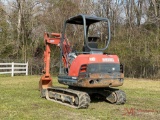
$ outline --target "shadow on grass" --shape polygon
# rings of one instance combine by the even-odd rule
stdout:
[[[105,102],[110,103],[110,102],[106,100],[106,98],[99,94],[92,94],[91,96],[90,94],[91,103]]]

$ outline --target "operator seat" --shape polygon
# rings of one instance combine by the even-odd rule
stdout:
[[[89,47],[94,48],[98,48],[97,39],[98,41],[99,37],[88,37],[88,43]],[[85,46],[84,44],[83,48],[83,52],[90,52],[91,51],[86,44]]]

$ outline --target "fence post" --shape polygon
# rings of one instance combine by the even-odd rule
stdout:
[[[26,64],[26,75],[28,75],[28,61]]]
[[[13,78],[14,74],[14,62],[12,62],[12,71],[11,75]]]

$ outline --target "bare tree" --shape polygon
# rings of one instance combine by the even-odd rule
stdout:
[[[138,0],[136,5],[136,3],[134,3],[134,7],[137,21],[137,26],[140,26],[141,22],[142,14],[142,9],[143,1],[145,0]]]

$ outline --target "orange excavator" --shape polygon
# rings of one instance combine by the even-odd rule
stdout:
[[[89,105],[91,100],[91,96],[100,96],[105,100],[113,104],[124,104],[126,101],[126,97],[125,92],[116,88],[114,88],[123,85],[124,77],[123,65],[121,64],[117,55],[108,54],[104,52],[107,49],[110,42],[110,23],[108,19],[100,17],[84,15],[81,14],[74,17],[72,17],[65,21],[63,29],[62,34],[58,33],[50,33],[52,34],[46,33],[44,35],[45,46],[44,57],[44,68],[43,73],[44,73],[40,79],[39,84],[39,89],[41,93],[41,97],[45,98],[48,100],[52,101],[68,106],[75,108],[87,108]],[[55,45],[60,48],[60,64],[58,78],[58,83],[69,86],[67,88],[52,86],[52,79],[50,73],[50,63],[51,47]],[[77,50],[71,46],[74,41],[78,46]],[[67,39],[67,37],[71,37],[74,36],[72,42]],[[94,31],[98,31],[97,29],[101,30],[99,31],[97,37]],[[78,31],[78,36],[75,36],[75,34],[78,30],[83,33],[81,34]],[[73,26],[73,28],[68,28],[69,25]],[[80,39],[84,39],[83,42],[78,40]],[[77,28],[74,26],[78,26]],[[93,36],[89,35],[93,34]],[[82,37],[78,37],[81,35]]]

